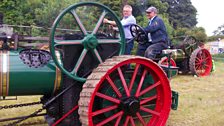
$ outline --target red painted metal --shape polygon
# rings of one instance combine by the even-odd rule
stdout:
[[[210,53],[207,49],[203,48],[199,48],[195,50],[192,54],[190,60],[190,69],[193,74],[195,74],[200,77],[201,76],[206,76],[210,75],[210,74],[212,67],[212,57]]]
[[[163,70],[154,62],[148,59],[142,57],[132,58],[137,56],[131,56],[125,60],[121,60],[120,62],[114,63],[104,63],[108,70],[102,73],[102,70],[104,65],[100,65],[98,73],[96,71],[92,73],[86,83],[90,84],[90,81],[92,85],[84,86],[83,92],[81,93],[80,102],[79,104],[82,105],[83,109],[79,111],[81,119],[82,120],[89,123],[84,125],[94,126],[109,125],[122,125],[126,126],[130,125],[135,126],[139,122],[145,126],[160,126],[165,125],[167,119],[169,115],[171,104],[171,91],[169,81],[166,76]],[[133,97],[139,100],[139,110],[134,113],[136,114],[128,114],[125,109],[120,107],[123,101],[123,97],[128,98]],[[130,81],[127,81],[126,75],[126,71],[123,68],[131,65],[135,64],[133,70]],[[114,90],[114,94],[104,94],[101,92],[103,87],[105,86],[105,83],[112,89]],[[101,107],[98,107],[100,103],[95,99],[100,99],[112,103],[107,106]],[[120,79],[120,83],[122,83],[123,89],[118,89],[116,82],[112,76],[115,76]],[[148,108],[147,105],[150,105],[152,101],[156,101],[154,102],[155,108]],[[85,94],[87,94],[88,90],[91,90],[91,96],[81,97]],[[143,82],[148,79],[149,73],[153,83],[148,82]],[[153,90],[157,92],[151,96],[147,96],[147,93],[149,93]],[[147,120],[143,119],[146,118],[143,112],[147,113],[151,117]],[[83,111],[87,112],[84,117],[82,115]],[[98,116],[100,116],[101,121],[97,121]],[[87,88],[93,86],[94,84],[95,88]],[[81,101],[88,100],[87,103]],[[146,97],[142,98],[143,94]],[[112,64],[110,68],[107,67]],[[136,78],[141,79],[137,81]],[[107,113],[114,113],[108,115]],[[146,83],[150,83],[145,86]],[[143,83],[145,84],[143,88]],[[84,107],[83,103],[86,105]],[[97,78],[99,78],[97,82]]]
[[[159,64],[163,65],[167,65],[168,67],[168,58],[167,57],[163,57],[163,59],[162,57],[158,63]],[[170,61],[171,66],[175,66],[176,67],[177,66],[175,61],[171,58]]]
[[[69,111],[59,119],[51,126],[56,126],[68,116],[74,112],[74,111],[78,109],[78,105],[77,104],[74,108]]]

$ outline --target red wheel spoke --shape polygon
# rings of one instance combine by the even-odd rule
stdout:
[[[203,65],[200,65],[200,70],[203,70]]]
[[[82,23],[80,19],[76,13],[75,10],[72,10],[71,12],[73,16],[78,24],[83,34],[86,35],[87,33],[87,31]]]
[[[153,115],[160,116],[160,113],[152,110],[144,107],[142,106],[139,108],[143,111],[153,114]]]
[[[204,66],[208,68],[209,68],[210,65],[205,64]]]
[[[83,61],[85,56],[86,56],[87,52],[86,48],[85,50],[84,48],[74,68],[71,73],[74,75],[76,75],[80,66]]]
[[[195,62],[198,62],[196,61],[200,62],[202,60],[200,59],[197,57],[196,56]]]
[[[139,82],[137,90],[135,96],[138,97],[141,95],[139,94],[144,81],[147,71],[148,70],[144,69],[143,74],[142,74],[140,82]]]
[[[94,53],[100,63],[102,63],[103,62],[97,50],[95,49],[94,48]]]
[[[119,124],[123,114],[119,116],[115,124],[115,126],[119,126]]]
[[[157,98],[157,95],[151,97],[149,97],[145,99],[140,102],[140,105],[142,105]]]
[[[124,126],[128,126],[129,120],[130,120],[130,116],[127,116],[125,120]]]
[[[196,63],[194,64],[196,65],[200,65],[202,63],[198,62]]]
[[[137,115],[137,116],[140,121],[143,125],[144,126],[146,126],[147,125],[143,118],[142,117],[139,112],[135,114]]]
[[[97,124],[96,126],[102,126],[107,123],[122,115],[123,115],[123,111],[121,111],[112,116]]]
[[[106,14],[107,14],[105,10],[104,10],[99,19],[96,26],[93,31],[92,34],[96,34],[96,33],[98,30],[100,26],[101,25],[104,18]]]
[[[115,109],[118,108],[118,105],[114,105],[106,108],[100,109],[102,110],[98,110],[94,112],[93,111],[91,115],[94,116],[107,112]]]
[[[116,70],[118,70],[119,75],[122,82],[122,84],[126,93],[126,94],[129,98],[130,94],[130,93],[128,89],[127,84],[125,80],[122,72],[120,67]]]
[[[120,102],[121,101],[117,99],[103,94],[98,92],[97,91],[96,96],[97,96],[101,98],[105,99],[114,103],[119,104]]]
[[[153,84],[147,88],[145,89],[141,92],[140,91],[140,95],[138,96],[140,96],[146,93],[152,89],[160,85],[162,83],[160,81],[156,82],[155,84]]]
[[[133,118],[131,117],[130,116],[130,121],[132,126],[136,126]]]
[[[136,77],[140,64],[136,64],[136,66],[134,72],[132,76],[132,80],[131,78],[129,89],[130,93],[131,93],[132,88],[135,81]]]
[[[106,78],[109,83],[115,92],[118,96],[119,98],[123,96],[122,95],[118,89],[115,85],[114,83],[108,75]]]
[[[82,44],[81,40],[59,40],[55,41],[54,47],[55,46],[56,47],[62,45],[81,45]]]
[[[197,71],[201,65],[199,64],[200,65],[196,65],[195,68]]]
[[[206,58],[202,60],[204,61],[210,60],[210,57],[206,57]]]

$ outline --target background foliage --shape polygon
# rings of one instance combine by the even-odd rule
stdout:
[[[163,19],[166,25],[170,38],[174,39],[179,36],[193,35],[198,41],[205,42],[207,39],[204,28],[200,28],[196,27],[197,22],[196,15],[197,11],[192,4],[190,0],[112,0],[53,0],[15,0],[1,0],[0,9],[0,13],[4,14],[4,24],[7,24],[19,26],[41,27],[41,29],[35,29],[33,28],[28,30],[22,27],[13,28],[20,34],[26,34],[34,36],[37,35],[41,36],[42,35],[48,35],[46,29],[50,28],[53,22],[59,13],[64,9],[70,5],[82,1],[95,1],[104,4],[114,11],[118,16],[118,17],[122,17],[122,7],[126,4],[132,5],[133,9],[133,14],[136,18],[139,25],[143,27],[147,25],[148,21],[145,15],[145,10],[150,6],[154,6],[159,9],[159,14]]]

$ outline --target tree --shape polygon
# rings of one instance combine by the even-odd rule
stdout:
[[[169,20],[170,22],[176,30],[179,26],[180,27],[192,28],[196,26],[197,22],[196,15],[197,11],[195,7],[192,4],[190,0],[160,0],[163,2],[168,4],[169,6],[167,12],[169,15]]]

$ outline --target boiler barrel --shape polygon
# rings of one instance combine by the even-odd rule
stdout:
[[[174,62],[179,62],[184,60],[186,57],[187,59],[186,55],[182,49],[178,49],[173,53],[172,54],[172,58],[176,61]]]
[[[51,61],[43,67],[35,68],[30,67],[22,62],[22,61],[19,57],[19,52],[17,51],[0,51],[0,96],[13,96],[34,95],[46,95],[51,94],[58,90],[60,88],[61,80],[61,73],[54,63],[53,60],[49,60]]]

